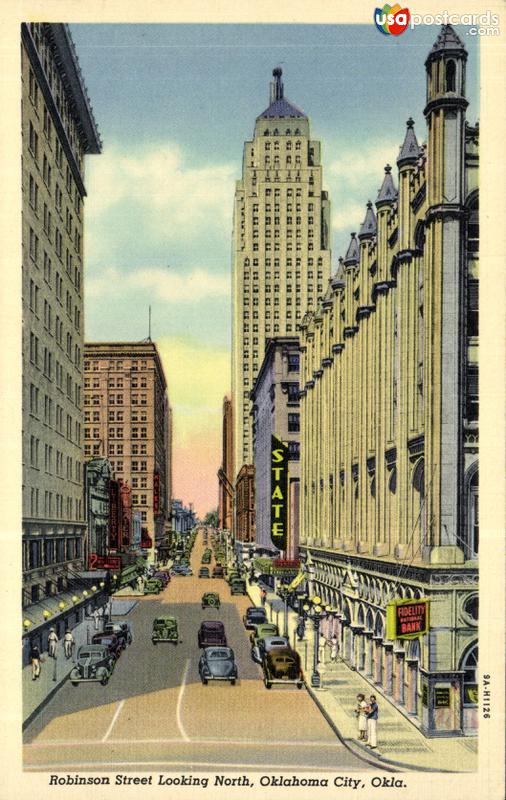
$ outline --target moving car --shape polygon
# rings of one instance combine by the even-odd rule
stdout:
[[[280,650],[275,649],[266,655],[262,662],[262,666],[264,675],[264,683],[267,689],[271,689],[273,683],[295,683],[300,690],[304,684],[304,677],[302,672],[299,654],[295,651],[290,649]]]
[[[102,632],[94,634],[92,638],[92,644],[98,644],[106,646],[108,649],[110,654],[117,660],[126,646],[123,641],[118,638],[115,634]]]
[[[157,578],[149,578],[145,581],[144,588],[144,594],[151,594],[149,593],[159,594],[164,587],[162,581]]]
[[[163,571],[156,571],[153,577],[156,579],[161,580],[164,585],[164,587],[166,587],[170,581],[170,577],[167,572]]]
[[[155,645],[159,642],[171,642],[177,645],[179,640],[178,627],[177,619],[172,616],[159,616],[154,619],[151,638],[154,645]]]
[[[198,634],[198,644],[199,648],[203,648],[211,646],[227,646],[227,642],[224,625],[221,621],[210,620],[202,622]]]
[[[222,680],[229,681],[232,686],[235,685],[238,675],[237,667],[235,663],[234,651],[228,647],[208,647],[205,648],[199,661],[199,673],[203,685],[207,685],[209,680]]]
[[[201,578],[209,578],[210,576],[209,568],[207,567],[201,567],[199,570],[198,577]]]
[[[133,640],[132,631],[130,623],[121,621],[123,622],[109,622],[104,625],[104,633],[109,634],[115,634],[120,641],[124,642],[124,647],[131,644]]]
[[[219,609],[221,604],[219,594],[214,592],[207,592],[202,595],[201,605],[203,609],[206,607],[214,607]]]
[[[243,621],[246,629],[253,629],[256,625],[268,622],[267,621],[267,615],[266,610],[262,607],[248,607],[246,613],[243,617]]]
[[[277,625],[273,623],[269,623],[265,622],[254,626],[253,632],[250,635],[250,641],[253,645],[257,639],[264,638],[267,636],[279,636],[279,630]]]
[[[73,686],[77,686],[81,682],[93,682],[98,681],[104,686],[108,683],[109,679],[113,672],[116,660],[111,654],[108,647],[103,644],[92,644],[88,645],[82,645],[78,650],[76,658],[76,666],[71,670],[70,679]]]
[[[244,579],[238,578],[233,578],[230,583],[230,589],[231,595],[241,594],[242,595],[247,595],[246,582]]]
[[[253,660],[258,663],[262,663],[263,659],[270,653],[276,650],[291,650],[289,639],[283,636],[276,635],[274,636],[268,636],[255,640],[252,647],[251,653]]]
[[[224,577],[224,573],[223,566],[216,564],[217,565],[213,568],[212,575],[213,578],[222,578]]]

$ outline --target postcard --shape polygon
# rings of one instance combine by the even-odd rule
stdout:
[[[4,702],[2,797],[71,797],[262,798],[502,798],[504,794],[504,382],[505,16],[501,3],[337,8],[295,5],[119,3],[23,3],[2,14],[2,137],[3,345],[2,582],[6,637],[2,654]]]

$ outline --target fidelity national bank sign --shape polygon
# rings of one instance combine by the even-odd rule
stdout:
[[[271,540],[275,547],[282,551],[286,551],[288,539],[288,519],[289,491],[288,468],[288,446],[277,437],[272,434],[271,439]]]

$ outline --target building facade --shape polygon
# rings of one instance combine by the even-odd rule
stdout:
[[[168,495],[171,455],[170,411],[165,376],[156,346],[152,341],[134,343],[85,343],[84,419],[84,445],[86,457],[107,457],[110,461],[116,480],[128,485],[132,491],[131,510],[140,512],[145,553],[150,560],[165,553],[169,546],[167,528],[170,521],[170,499]]]
[[[232,403],[229,397],[224,397],[223,403],[222,422],[222,464],[218,472],[219,484],[218,523],[219,528],[232,531],[233,521],[234,467],[233,444],[233,416]]]
[[[41,604],[46,598],[75,589],[75,577],[84,566],[86,520],[85,516],[82,389],[83,351],[83,236],[85,187],[84,182],[85,155],[101,153],[101,144],[68,26],[61,24],[34,23],[21,25],[22,111],[22,301],[23,328],[22,369],[23,573],[23,606],[27,630],[35,630],[42,620]],[[64,609],[51,614],[51,624],[66,617],[72,604],[60,599]]]
[[[309,118],[284,96],[281,68],[273,71],[269,106],[256,120],[253,139],[244,144],[242,178],[236,184],[234,211],[233,252],[233,324],[232,349],[234,436],[234,480],[244,464],[251,464],[253,455],[249,396],[262,361],[266,338],[295,334],[306,309],[314,309],[318,298],[325,290],[330,273],[329,223],[330,205],[327,194],[322,188],[322,172],[319,142],[311,139]]]
[[[302,364],[301,421],[301,547],[313,591],[333,608],[325,626],[339,637],[342,656],[431,736],[471,734],[477,728],[478,516],[478,127],[467,125],[465,92],[466,50],[451,27],[444,26],[427,59],[426,144],[419,147],[411,118],[397,161],[396,181],[388,164],[374,209],[369,202],[358,237],[352,233],[349,249],[317,310],[305,316],[301,334]],[[429,601],[429,633],[408,639],[387,637],[386,610],[389,603],[410,600]]]
[[[196,517],[191,503],[188,507],[184,506],[182,501],[178,499],[174,499],[172,502],[172,529],[174,534],[185,534],[190,532],[196,524]]]
[[[289,501],[287,550],[281,554],[285,558],[297,558],[299,531],[300,434],[299,391],[300,357],[298,336],[268,339],[263,361],[251,394],[253,422],[253,445],[255,476],[256,548],[266,554],[277,552],[271,540],[271,439],[273,435],[288,445],[289,469]]]
[[[238,553],[242,553],[245,549],[245,545],[255,544],[256,532],[255,509],[256,508],[255,497],[255,470],[254,465],[243,465],[237,478],[235,489],[235,505],[234,509],[235,523],[235,534],[236,548]]]
[[[95,458],[85,463],[85,487],[86,515],[88,530],[87,538],[86,559],[87,568],[94,569],[98,556],[100,560],[108,555],[109,551],[110,499],[110,486],[112,474],[110,462],[106,459],[100,458]]]

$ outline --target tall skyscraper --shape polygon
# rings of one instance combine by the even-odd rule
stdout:
[[[170,488],[171,465],[171,415],[164,372],[156,346],[152,341],[120,343],[85,343],[85,381],[84,402],[85,414],[84,437],[86,458],[97,457],[108,458],[116,478],[128,483],[132,490],[132,508],[141,514],[143,534],[143,546],[150,560],[155,559],[155,552],[162,557],[166,555],[169,546],[171,508]]]
[[[281,68],[273,70],[269,107],[256,118],[253,141],[245,141],[242,177],[236,184],[234,213],[233,254],[233,362],[234,479],[244,464],[252,464],[252,425],[249,396],[263,358],[266,339],[275,336],[294,335],[307,309],[315,309],[317,299],[326,291],[330,272],[329,222],[330,205],[327,193],[322,190],[322,169],[320,161],[320,142],[311,139],[309,120],[304,112],[284,97]]]
[[[39,632],[45,625],[43,611],[51,614],[51,622],[58,627],[58,620],[70,612],[66,598],[60,597],[61,606],[48,598],[72,588],[73,574],[83,568],[85,523],[82,426],[83,312],[83,273],[84,155],[101,153],[101,144],[68,27],[63,24],[34,23],[21,25],[22,111],[22,196],[23,433],[23,604],[28,630]]]

